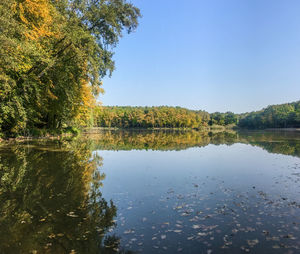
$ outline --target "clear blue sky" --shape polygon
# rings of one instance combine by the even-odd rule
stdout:
[[[105,105],[157,106],[161,105],[180,106],[192,109],[202,109],[210,112],[223,111],[243,112],[257,110],[271,104],[276,104],[300,100],[300,0],[134,0],[133,3],[140,8],[143,16],[136,32],[123,37],[115,51],[116,70],[111,78],[104,78],[104,88],[106,92],[100,99]]]

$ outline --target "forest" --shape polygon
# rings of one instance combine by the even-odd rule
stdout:
[[[94,113],[93,126],[102,127],[132,128],[187,128],[200,129],[212,125],[221,125],[223,126],[237,123],[237,115],[231,112],[223,113],[218,112],[211,114],[205,111],[199,110],[190,110],[185,108],[177,107],[159,106],[161,107],[120,107],[116,106],[112,107],[106,107],[102,106],[97,108]]]
[[[271,105],[266,108],[259,111],[243,114],[240,117],[239,121],[238,126],[242,128],[255,129],[278,128],[296,128],[300,127],[300,101],[289,103],[278,105]]]
[[[253,129],[280,128],[295,128],[300,127],[300,101],[296,102],[277,105],[272,105],[258,111],[240,114],[235,114],[231,112],[221,113],[220,112],[210,113],[200,110],[191,110],[179,107],[169,107],[165,106],[157,107],[116,107],[101,106],[97,107],[94,112],[92,126],[97,127],[136,128],[185,128],[200,129],[212,126],[220,126]]]

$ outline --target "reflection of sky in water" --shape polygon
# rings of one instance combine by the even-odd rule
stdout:
[[[139,250],[143,253],[239,253],[244,252],[267,253],[298,253],[299,237],[298,225],[300,213],[298,205],[300,201],[299,194],[299,177],[294,174],[300,171],[296,164],[300,164],[299,158],[283,155],[271,154],[260,148],[242,144],[235,144],[230,146],[222,145],[217,146],[211,145],[201,148],[194,148],[178,151],[147,151],[143,150],[119,151],[97,151],[104,159],[104,165],[102,170],[106,175],[102,192],[105,199],[112,199],[118,208],[117,227],[114,232],[122,238],[122,245],[130,250]]]

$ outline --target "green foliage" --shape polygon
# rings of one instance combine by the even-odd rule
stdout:
[[[184,108],[163,106],[159,107],[107,107],[96,107],[93,118],[94,118],[94,126],[101,127],[132,128],[185,128],[204,129],[207,127],[214,129],[231,128],[236,126],[236,125],[242,128],[257,129],[272,128],[296,128],[300,127],[300,101],[296,102],[270,106],[260,111],[241,114],[235,114],[231,112],[222,113],[218,112],[212,113],[210,114],[204,111],[189,110]]]
[[[231,112],[222,113],[218,112],[217,112],[210,114],[210,119],[209,124],[212,125],[219,125],[223,126],[232,124],[236,124],[238,121],[238,115]]]
[[[97,107],[94,113],[94,126],[103,127],[132,128],[185,128],[204,129],[210,126],[220,126],[220,128],[225,128],[222,126],[234,125],[238,122],[238,115],[231,112],[221,113],[218,112],[210,114],[201,110],[191,110],[179,107],[169,107],[165,106],[155,107],[111,107],[105,106],[107,107]]]
[[[140,14],[139,9],[124,0],[109,0],[105,1],[99,0],[92,1],[88,0],[62,0],[58,1],[44,0],[31,0],[23,1],[17,0],[0,1],[0,131],[8,136],[20,135],[25,134],[27,129],[39,128],[58,129],[73,122],[80,113],[85,117],[89,115],[89,111],[93,106],[91,101],[103,91],[101,79],[107,75],[111,75],[114,69],[114,63],[112,59],[113,50],[125,30],[129,33],[137,27]]]
[[[252,129],[277,128],[289,128],[296,127],[294,128],[300,127],[300,101],[296,102],[284,104],[268,106],[268,107],[260,111],[243,114],[239,122],[239,127],[247,128]]]
[[[98,107],[95,111],[94,126],[103,127],[133,128],[199,128],[207,126],[209,119],[209,114],[204,111],[196,111],[178,107],[172,107],[163,106],[159,107]]]
[[[80,134],[80,130],[78,128],[71,126],[73,127],[70,127],[64,128],[63,132],[65,133],[69,133],[77,136],[78,135]]]

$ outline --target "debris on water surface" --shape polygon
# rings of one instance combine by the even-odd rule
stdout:
[[[128,229],[130,230],[126,230],[125,229],[124,234],[131,234],[135,232],[134,230]]]
[[[290,244],[299,233],[299,223],[288,221],[288,215],[292,215],[295,222],[300,205],[298,201],[293,200],[284,193],[276,196],[269,192],[262,186],[249,184],[245,192],[226,187],[223,180],[223,185],[212,193],[209,189],[204,193],[199,194],[198,189],[191,192],[171,195],[163,195],[159,198],[167,202],[157,209],[153,208],[157,215],[153,215],[150,210],[146,217],[140,217],[141,228],[134,228],[137,232],[137,240],[133,239],[129,240],[139,246],[143,244],[139,236],[143,231],[146,224],[141,224],[141,222],[151,221],[155,221],[155,225],[149,227],[153,233],[151,238],[154,244],[153,248],[163,250],[171,250],[167,244],[161,244],[169,242],[160,240],[176,238],[183,242],[179,243],[184,247],[184,241],[193,241],[193,245],[200,243],[208,248],[203,252],[208,254],[215,253],[215,248],[224,248],[228,251],[238,248],[241,253],[253,252],[253,248],[260,243],[263,244],[267,241],[272,241],[267,244],[267,248],[290,248],[292,254],[292,249],[298,249],[298,243]],[[170,210],[171,214],[158,221],[155,216],[159,215],[161,210],[164,212]],[[223,239],[225,241],[218,246],[215,245],[222,237],[221,232],[227,232]],[[199,185],[193,183],[194,187],[199,187],[205,191],[200,182]],[[122,222],[125,222],[125,217],[118,221],[119,227]],[[130,230],[125,230],[124,234],[135,233]],[[248,236],[248,241],[241,243],[241,236],[244,240]],[[184,249],[179,247],[176,252],[180,252]],[[168,194],[172,194],[174,190],[168,190]],[[210,193],[215,195],[210,197]],[[126,222],[131,221],[126,218]],[[278,241],[276,245],[273,241]]]
[[[241,248],[239,249],[243,250],[243,251],[248,253],[249,251],[250,253],[250,249],[245,247],[246,246],[241,246]]]
[[[173,232],[177,233],[181,233],[183,231],[181,230],[174,230]]]
[[[253,239],[255,240],[247,240],[247,242],[250,247],[253,247],[260,242],[259,241],[258,239]]]

